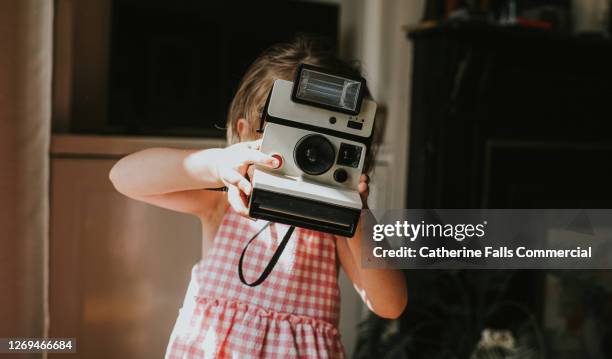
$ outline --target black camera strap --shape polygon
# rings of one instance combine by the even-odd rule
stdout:
[[[275,266],[283,252],[295,228],[294,226],[290,226],[273,255],[264,269],[259,278],[254,281],[250,283],[246,281],[243,272],[243,262],[246,252],[248,248],[255,238],[267,228],[271,225],[271,222],[268,222],[248,241],[243,250],[240,257],[238,267],[238,274],[240,279],[242,283],[248,286],[254,287],[259,285],[264,282],[271,272]]]

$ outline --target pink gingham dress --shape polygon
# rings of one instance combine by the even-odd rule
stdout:
[[[186,297],[170,339],[165,358],[343,358],[344,354],[337,327],[339,316],[339,291],[337,283],[337,273],[335,240],[332,235],[300,228],[296,228],[278,262],[266,280],[256,288],[243,285],[238,276],[238,261],[242,250],[249,239],[268,222],[261,220],[253,221],[240,216],[230,209],[224,217],[208,255],[193,268],[192,277]],[[246,281],[251,282],[257,279],[290,226],[273,223],[257,236],[246,252],[243,269]]]

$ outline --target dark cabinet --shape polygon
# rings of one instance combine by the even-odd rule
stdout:
[[[410,36],[414,45],[413,92],[410,143],[409,183],[407,203],[412,208],[612,208],[612,59],[612,42],[601,39],[584,39],[531,30],[462,23],[454,23],[430,29],[412,32]]]
[[[582,39],[531,30],[464,23],[451,23],[410,33],[414,46],[412,106],[407,204],[409,208],[612,208],[612,42],[601,39]],[[393,335],[386,335],[385,324],[373,316],[364,324],[357,357],[372,357],[392,352],[397,357],[422,358],[477,358],[476,353],[485,330],[511,334],[515,340],[517,357],[540,358],[612,357],[611,302],[610,271],[462,270],[458,271],[426,269],[405,271],[410,301]]]

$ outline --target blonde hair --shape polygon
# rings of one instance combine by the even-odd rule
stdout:
[[[290,43],[283,43],[272,46],[259,56],[250,66],[243,77],[236,93],[230,105],[227,118],[227,140],[229,145],[248,139],[239,137],[237,125],[239,119],[244,118],[249,125],[252,137],[255,137],[255,132],[258,128],[261,114],[267,97],[276,79],[281,79],[293,81],[298,67],[302,63],[319,66],[333,71],[345,73],[352,75],[361,75],[358,67],[354,64],[349,64],[338,59],[331,48],[322,39],[304,35],[300,35]],[[366,168],[369,168],[370,161],[366,160]],[[370,158],[375,151],[370,150]],[[370,96],[366,87],[366,96]]]

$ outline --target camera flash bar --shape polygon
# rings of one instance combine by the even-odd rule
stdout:
[[[364,93],[365,85],[365,80],[361,77],[349,77],[337,74],[332,74],[327,71],[311,65],[302,64],[298,69],[292,92],[292,101],[352,115],[359,114]]]

